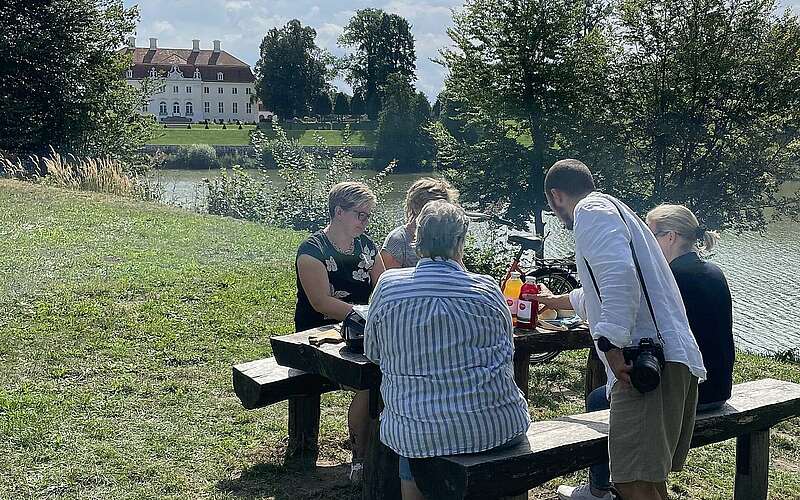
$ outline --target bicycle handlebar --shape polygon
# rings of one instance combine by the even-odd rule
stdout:
[[[513,222],[502,218],[498,216],[479,212],[466,212],[467,217],[468,217],[474,222],[482,222],[491,221],[497,224],[509,227],[515,229],[519,229],[519,226]]]

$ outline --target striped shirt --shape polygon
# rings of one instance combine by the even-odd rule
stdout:
[[[365,332],[365,355],[379,365],[383,375],[381,391],[385,406],[381,416],[381,441],[401,456],[414,458],[480,452],[502,445],[527,430],[530,420],[526,401],[514,382],[512,365],[513,347],[511,315],[500,289],[491,277],[469,273],[454,261],[422,259],[415,268],[387,270],[379,279],[372,297]]]

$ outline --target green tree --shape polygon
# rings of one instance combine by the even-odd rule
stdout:
[[[281,117],[303,116],[309,112],[319,94],[327,88],[327,81],[331,76],[332,56],[315,45],[316,33],[312,27],[303,27],[297,19],[288,22],[282,29],[274,28],[269,30],[262,41],[260,49],[260,58],[256,65],[256,89],[259,97],[267,108]]]
[[[785,180],[800,177],[800,36],[798,18],[788,13],[778,18],[775,3],[770,0],[746,0],[735,2],[724,0],[663,0],[654,2],[623,2],[620,14],[623,52],[619,73],[619,114],[625,125],[627,164],[623,175],[608,177],[610,186],[643,211],[663,201],[688,204],[709,227],[733,227],[742,231],[763,229],[768,207],[777,215],[798,215],[800,192],[781,198],[778,191]]]
[[[329,116],[332,112],[332,105],[330,95],[326,92],[320,92],[317,96],[313,104],[313,114],[320,116]]]
[[[138,14],[135,8],[125,9],[121,1],[103,0],[52,0],[36,2],[21,0],[5,0],[0,7],[0,28],[3,34],[0,38],[0,150],[19,156],[47,154],[51,146],[58,152],[86,156],[131,159],[143,143],[151,137],[155,126],[151,118],[138,113],[146,98],[145,92],[130,86],[121,77],[131,62],[124,52],[117,50],[134,29]]]
[[[397,161],[396,171],[419,170],[430,156],[431,149],[429,136],[425,129],[429,123],[430,115],[430,106],[424,94],[417,94],[408,79],[402,75],[396,73],[388,78],[385,104],[380,113],[376,151],[376,161],[378,165],[384,165],[392,161]]]
[[[352,85],[357,93],[362,93],[366,103],[366,110],[369,117],[374,120],[380,111],[385,89],[390,75],[399,74],[410,80],[415,79],[416,57],[411,27],[405,19],[395,14],[388,14],[379,9],[368,8],[357,11],[338,40],[341,46],[354,48],[354,53],[345,62],[348,83]]]
[[[350,111],[352,115],[357,116],[361,116],[365,114],[365,103],[363,98],[360,93],[355,93],[350,103]]]
[[[601,23],[609,13],[604,2],[595,0],[555,0],[548,2],[533,0],[467,0],[462,12],[454,14],[454,27],[448,31],[456,47],[442,51],[443,60],[450,72],[446,84],[449,96],[457,106],[456,121],[462,129],[468,125],[484,134],[479,142],[459,148],[461,154],[481,156],[493,145],[502,145],[505,154],[518,153],[524,156],[506,163],[514,180],[512,190],[485,174],[479,162],[466,158],[460,164],[462,169],[479,169],[463,172],[458,178],[481,178],[461,188],[465,199],[484,199],[507,205],[509,217],[525,220],[533,214],[538,232],[543,229],[541,211],[545,204],[542,188],[544,171],[559,157],[606,143],[594,136],[604,127],[594,126],[599,118],[608,115],[609,106],[606,89],[610,48]],[[530,147],[518,148],[506,142],[508,136]],[[435,136],[440,140],[444,137],[440,130]]]
[[[339,92],[336,96],[334,106],[333,113],[339,116],[340,120],[342,116],[350,114],[350,103],[346,94]]]

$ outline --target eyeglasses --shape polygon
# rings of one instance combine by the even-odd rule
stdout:
[[[673,231],[668,230],[666,231],[659,231],[655,233],[654,234],[655,237],[658,238],[665,235]]]
[[[365,222],[369,220],[371,218],[372,214],[371,212],[366,212],[353,210],[351,209],[350,211],[356,214],[357,217],[360,222]]]

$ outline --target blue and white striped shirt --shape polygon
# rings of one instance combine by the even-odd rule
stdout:
[[[400,455],[413,458],[480,452],[503,444],[526,431],[530,423],[527,404],[513,379],[513,345],[511,315],[500,289],[491,277],[469,273],[454,261],[422,259],[415,268],[388,270],[380,277],[372,296],[365,333],[365,355],[379,365],[383,375],[381,391],[385,406],[381,418],[381,441]]]

